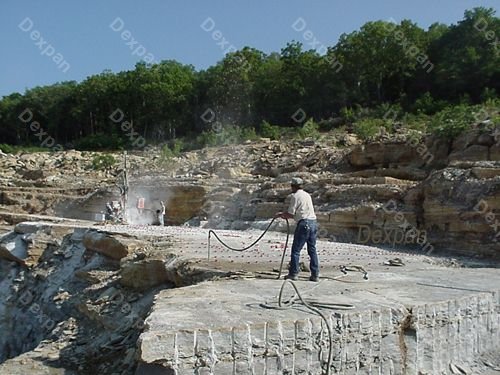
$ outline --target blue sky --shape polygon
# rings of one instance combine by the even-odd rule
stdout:
[[[81,81],[88,76],[109,69],[115,72],[132,69],[136,63],[147,56],[157,61],[171,59],[202,69],[214,64],[222,58],[227,47],[231,45],[238,49],[248,45],[266,52],[278,51],[290,41],[296,40],[307,44],[302,35],[291,26],[300,18],[304,19],[296,25],[296,29],[310,30],[320,45],[334,45],[342,33],[349,33],[371,20],[410,19],[425,28],[434,22],[455,23],[462,18],[464,10],[479,6],[495,8],[500,15],[500,0],[404,0],[353,0],[349,1],[331,0],[212,0],[171,1],[165,0],[45,0],[2,0],[0,4],[0,40],[2,48],[0,63],[0,96],[16,92],[24,92],[27,88],[69,80]],[[221,46],[200,25],[210,17],[213,21],[205,22],[205,29],[220,30]],[[67,66],[53,60],[57,57],[66,61]],[[126,29],[130,32],[124,35],[131,47],[121,36]],[[113,27],[121,31],[113,31],[110,25],[118,18]],[[144,49],[136,50],[141,44]]]

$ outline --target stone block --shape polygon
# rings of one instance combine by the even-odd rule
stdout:
[[[117,235],[111,235],[94,231],[88,231],[83,237],[83,245],[88,249],[102,254],[115,260],[119,260],[125,257],[137,249],[144,247],[144,243],[143,242],[127,238]]]

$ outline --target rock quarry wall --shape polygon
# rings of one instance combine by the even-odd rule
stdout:
[[[409,246],[420,252],[447,250],[461,254],[484,257],[498,257],[500,252],[500,140],[490,131],[476,129],[463,134],[451,142],[429,137],[420,141],[403,135],[371,143],[362,144],[352,136],[332,140],[278,141],[262,140],[258,142],[192,151],[172,160],[168,165],[157,164],[158,154],[130,155],[130,211],[135,212],[135,194],[147,196],[147,213],[152,215],[161,198],[167,203],[167,224],[181,224],[191,220],[211,227],[241,229],[250,227],[261,228],[278,211],[286,209],[291,176],[302,176],[306,182],[305,189],[313,195],[320,225],[320,236],[334,241],[391,246]],[[29,155],[0,157],[5,177],[0,183],[0,209],[12,212],[55,214],[76,218],[93,218],[102,211],[106,200],[118,197],[113,182],[119,168],[110,172],[89,170],[90,157],[76,151],[41,157]],[[59,167],[71,167],[68,180]],[[275,228],[282,230],[285,223],[281,223]]]
[[[276,155],[275,147],[271,143],[256,164],[268,168],[259,172],[264,174],[279,171],[276,177],[262,178],[259,184],[247,185],[233,181],[212,189],[207,195],[208,212],[213,213],[209,225],[225,228],[261,227],[260,222],[270,220],[277,211],[285,210],[288,204],[289,182],[292,176],[301,176],[306,182],[305,189],[312,194],[320,226],[319,236],[334,241],[381,245],[394,247],[408,246],[425,253],[445,250],[469,256],[500,257],[500,163],[499,146],[491,135],[473,132],[462,136],[451,143],[430,139],[416,147],[405,142],[379,143],[356,146],[341,158],[323,159],[328,152],[317,145],[307,149],[280,149],[282,154]],[[290,158],[289,163],[294,163],[294,151],[300,159],[302,151],[310,166],[306,169],[299,166],[292,172],[283,172],[292,168],[279,168],[280,163],[286,165],[286,157]]]

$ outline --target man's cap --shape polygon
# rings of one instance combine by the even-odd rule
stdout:
[[[299,177],[293,177],[291,181],[291,185],[299,186],[303,185],[304,181]]]

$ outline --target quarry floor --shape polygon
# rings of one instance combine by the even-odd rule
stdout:
[[[173,251],[178,255],[191,259],[195,259],[200,263],[214,268],[234,271],[239,270],[261,272],[271,272],[279,268],[286,241],[287,233],[270,231],[255,246],[243,252],[228,251],[212,234],[210,242],[210,258],[208,254],[208,241],[209,229],[195,227],[175,226],[160,227],[156,226],[110,225],[92,227],[104,232],[141,237],[150,237],[161,242],[164,237],[174,242]],[[461,257],[444,252],[436,252],[432,254],[427,254],[419,250],[409,250],[403,247],[375,246],[335,242],[318,239],[317,250],[321,265],[321,275],[330,276],[337,273],[340,266],[356,265],[365,267],[368,272],[377,270],[384,271],[394,271],[400,267],[403,273],[414,269],[451,268],[464,266],[468,268],[495,268],[500,265],[500,260],[491,260],[479,258]],[[254,229],[245,231],[227,230],[216,230],[217,235],[228,245],[235,248],[245,247],[257,239],[263,231]],[[399,258],[404,262],[404,267],[388,266],[383,263],[395,258]],[[293,239],[293,231],[291,231],[287,246],[287,252],[285,258],[285,267],[289,260],[290,250]],[[301,261],[308,263],[307,251],[304,247],[301,253]]]
[[[208,260],[208,230],[199,228],[106,225],[101,230],[108,232],[150,237],[161,241],[165,236],[174,241],[173,251],[183,257],[196,260],[200,267],[231,272],[230,279],[209,281],[188,287],[163,290],[157,297],[139,343],[141,358],[136,374],[168,373],[154,363],[168,362],[179,374],[200,372],[197,362],[202,357],[206,368],[216,350],[224,352],[222,341],[226,340],[227,352],[232,354],[227,367],[215,366],[214,373],[261,373],[287,372],[287,366],[293,366],[292,372],[299,372],[300,362],[296,359],[284,361],[276,369],[266,361],[259,366],[255,358],[250,365],[236,359],[235,348],[239,344],[235,332],[242,329],[245,337],[247,327],[250,332],[250,347],[255,347],[254,336],[264,325],[267,336],[273,322],[281,326],[281,335],[287,335],[286,322],[292,322],[288,334],[297,335],[297,322],[317,316],[301,305],[285,310],[265,309],[262,304],[275,305],[283,281],[277,279],[282,253],[286,240],[286,233],[268,232],[255,247],[244,252],[236,252],[226,249],[211,235],[210,256]],[[345,304],[349,309],[324,310],[334,314],[359,314],[380,312],[380,319],[394,320],[394,311],[417,310],[415,320],[431,315],[438,320],[440,314],[449,315],[438,311],[452,303],[464,303],[462,310],[479,310],[483,300],[492,294],[497,307],[491,306],[495,328],[488,339],[500,343],[498,306],[500,302],[500,273],[496,263],[479,259],[458,258],[443,254],[429,254],[397,248],[384,248],[319,240],[317,245],[321,266],[321,279],[319,283],[309,282],[307,269],[302,271],[296,285],[305,298],[323,303]],[[261,235],[261,230],[238,231],[220,230],[216,233],[231,247],[245,247]],[[463,346],[464,354],[457,348],[455,363],[461,363],[466,372],[489,374],[500,373],[497,369],[467,367],[460,359],[473,343],[461,338],[457,346]],[[413,360],[415,373],[425,373],[422,369],[427,368],[432,374],[443,370],[421,355]],[[450,338],[440,337],[431,345],[442,346],[446,352]],[[210,345],[203,349],[203,332],[210,332]],[[285,258],[285,275],[293,236],[291,233]],[[382,363],[379,368],[370,367],[370,371],[385,373]],[[178,345],[187,339],[188,354]],[[307,253],[304,248],[300,259],[308,264]],[[400,259],[404,265],[390,265],[393,259]],[[367,273],[367,280],[357,269],[360,265]],[[216,333],[230,331],[229,339]],[[307,363],[307,371],[314,373],[313,364]],[[293,291],[289,286],[286,295],[290,297]],[[340,271],[341,266],[347,267],[347,274]],[[186,338],[186,333],[191,333],[196,337]],[[258,350],[249,356],[258,357]],[[243,353],[253,350],[242,348]]]

